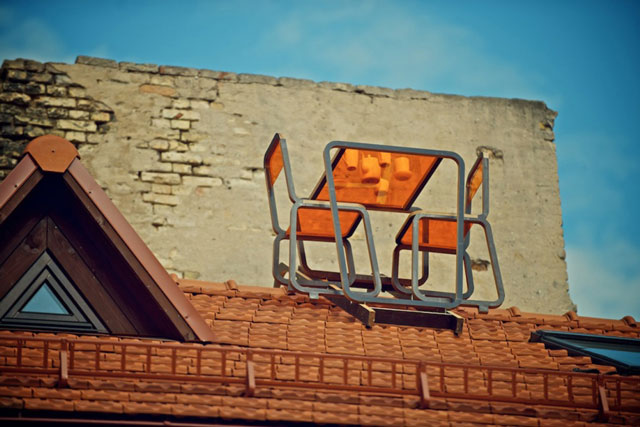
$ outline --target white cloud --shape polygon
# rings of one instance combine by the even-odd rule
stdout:
[[[611,318],[621,318],[626,315],[631,315],[636,319],[640,319],[640,275],[637,270],[637,263],[640,258],[640,250],[624,242],[620,241],[596,247],[566,247],[571,299],[578,305],[578,311],[580,315]]]

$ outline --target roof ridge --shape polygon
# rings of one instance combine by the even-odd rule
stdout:
[[[75,146],[67,140],[59,136],[47,134],[36,138],[29,142],[23,153],[30,155],[36,163],[43,171],[50,172],[64,173],[70,166],[75,158],[81,158]]]

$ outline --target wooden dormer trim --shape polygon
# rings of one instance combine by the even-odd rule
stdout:
[[[49,239],[45,245],[57,259],[58,264],[67,266],[76,276],[76,287],[84,286],[84,292],[102,292],[105,299],[111,299],[118,309],[110,316],[124,316],[120,325],[131,321],[132,327],[117,327],[123,334],[175,339],[185,341],[213,341],[213,333],[159,262],[78,159],[77,152],[71,143],[59,137],[46,136],[37,138],[29,144],[21,161],[0,185],[0,298],[4,297],[28,266],[7,265],[15,260],[20,247],[40,253],[43,249],[30,248],[29,232],[45,219],[50,229],[46,233],[58,233],[60,237]],[[146,316],[139,314],[136,309],[138,304],[145,304]],[[101,259],[103,255],[113,257],[113,263]],[[94,309],[98,315],[103,308],[96,306],[94,298]],[[67,249],[55,248],[61,244],[67,245]],[[2,278],[2,271],[13,271],[6,274]]]

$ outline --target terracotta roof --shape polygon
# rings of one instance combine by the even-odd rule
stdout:
[[[215,333],[214,343],[206,345],[106,337],[96,338],[62,335],[0,332],[0,402],[5,420],[20,416],[126,420],[135,414],[136,420],[182,422],[242,421],[382,425],[581,425],[599,420],[625,424],[640,424],[640,377],[611,375],[612,367],[593,364],[590,358],[570,356],[565,350],[550,350],[540,343],[528,342],[533,329],[551,329],[639,338],[640,329],[632,317],[616,320],[581,317],[572,312],[561,316],[524,313],[514,307],[480,314],[474,309],[461,309],[456,312],[467,319],[460,337],[449,330],[375,325],[368,328],[325,300],[310,301],[307,297],[272,288],[241,286],[232,281],[221,283],[179,280],[180,288]],[[607,406],[601,403],[600,393],[607,395]],[[573,372],[574,368],[600,373]]]
[[[24,158],[0,186],[0,229],[0,260],[3,264],[20,240],[6,223],[16,224],[14,212],[41,180],[59,173],[86,208],[110,225],[113,239],[119,239],[199,339],[208,343],[190,343],[109,336],[80,336],[68,334],[0,331],[0,420],[4,422],[88,423],[97,424],[135,423],[142,425],[200,425],[221,422],[291,424],[307,423],[381,425],[575,425],[605,421],[622,424],[640,424],[640,376],[617,376],[614,367],[594,364],[590,357],[572,356],[565,350],[553,350],[530,340],[532,331],[541,329],[640,338],[640,327],[631,316],[618,320],[582,317],[571,311],[561,316],[524,313],[515,307],[480,313],[475,308],[459,308],[454,311],[466,320],[459,336],[449,330],[421,327],[378,325],[368,328],[328,300],[287,293],[286,289],[236,285],[234,281],[215,283],[171,278],[79,161],[75,149],[60,138],[48,136],[32,141]],[[37,217],[25,233],[31,233],[44,223]]]

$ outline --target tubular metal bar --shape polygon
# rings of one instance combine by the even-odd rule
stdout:
[[[341,277],[342,290],[345,296],[355,302],[366,302],[396,305],[407,305],[407,300],[402,299],[396,300],[378,297],[381,287],[381,283],[374,243],[372,234],[365,228],[369,249],[375,293],[353,292],[350,287],[344,251],[344,246],[340,237],[340,226],[339,211],[333,175],[333,163],[331,157],[331,150],[335,148],[345,149],[352,148],[363,150],[380,151],[438,157],[452,159],[458,166],[457,193],[457,207],[456,211],[457,227],[456,258],[456,292],[453,301],[446,302],[432,298],[428,298],[420,293],[412,292],[415,299],[411,300],[411,305],[421,307],[454,308],[462,301],[462,271],[464,247],[463,235],[464,201],[464,160],[456,153],[448,151],[399,147],[354,142],[338,141],[331,141],[325,148],[323,154],[325,166],[327,186],[330,198],[336,243],[337,256]],[[417,289],[418,263],[416,250],[412,261],[412,287]],[[417,233],[417,228],[413,231]]]
[[[470,299],[475,287],[473,277],[470,258],[466,250],[470,241],[470,232],[464,238],[464,253],[463,258],[467,290],[463,295],[459,305],[478,307],[480,312],[487,312],[489,308],[494,308],[500,306],[504,300],[505,294],[491,227],[486,218],[489,212],[489,162],[485,153],[481,153],[469,172],[466,183],[466,193],[465,214],[463,226],[467,223],[480,224],[483,228],[488,249],[497,293],[497,297],[494,301]],[[412,289],[415,296],[422,299],[416,292],[429,297],[444,297],[451,300],[457,297],[457,288],[456,293],[425,290],[420,290],[415,284],[417,256],[417,252],[423,252],[428,253],[429,251],[419,249],[418,238],[418,232],[420,219],[424,218],[457,220],[460,227],[459,218],[452,215],[431,214],[415,210],[412,214],[412,246],[398,244],[394,250],[393,269],[393,276],[394,284],[397,277],[399,258],[395,253],[405,249],[411,249],[413,274]],[[471,183],[474,173],[482,165],[482,212],[477,216],[471,216],[472,199],[470,192]],[[461,237],[458,233],[457,238],[458,244]],[[457,258],[455,267],[459,266]],[[404,231],[400,230],[399,235]]]

